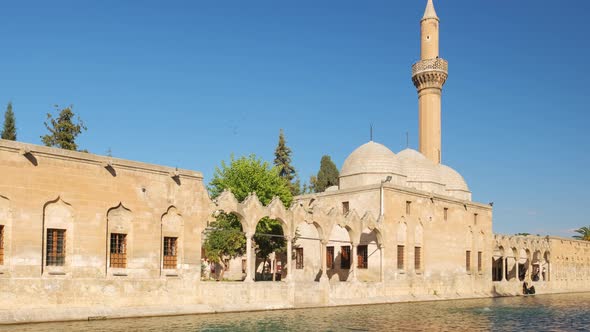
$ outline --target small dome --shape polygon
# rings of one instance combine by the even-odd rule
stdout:
[[[443,184],[438,170],[435,164],[419,152],[412,149],[406,149],[398,153],[397,157],[402,162],[403,170],[407,177],[407,182],[429,182],[439,184]]]
[[[348,176],[366,173],[403,174],[401,166],[398,160],[393,152],[385,146],[376,142],[370,141],[353,151],[346,159],[342,167],[340,175],[343,176]]]
[[[453,197],[464,200],[471,201],[471,193],[465,181],[461,175],[456,171],[448,166],[440,164],[438,166],[441,176],[442,181],[446,186],[446,190],[447,194]]]
[[[455,190],[470,191],[463,177],[456,171],[450,167],[442,164],[438,165],[440,170],[441,178],[446,187],[447,190]]]

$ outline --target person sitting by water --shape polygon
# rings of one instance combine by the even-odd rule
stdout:
[[[535,287],[534,286],[528,287],[528,283],[525,281],[523,284],[523,294],[526,295],[532,295],[536,293]]]

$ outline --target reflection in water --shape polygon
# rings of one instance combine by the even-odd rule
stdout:
[[[428,331],[476,331],[480,330],[507,331],[549,331],[586,331],[590,325],[590,292],[581,294],[551,295],[508,298],[374,305],[244,313],[236,313],[112,320],[87,322],[52,323],[8,326],[0,327],[2,331],[60,332],[75,331],[209,331],[213,332],[232,331]]]

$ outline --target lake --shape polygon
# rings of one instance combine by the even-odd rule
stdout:
[[[93,321],[32,324],[7,326],[0,326],[1,331],[59,332],[76,331],[98,332],[103,331],[245,331],[442,331],[590,331],[590,293],[575,294],[543,295],[523,297],[407,303],[289,310],[241,313],[208,314],[198,315]]]

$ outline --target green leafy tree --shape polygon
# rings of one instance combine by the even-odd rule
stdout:
[[[209,184],[208,189],[212,198],[218,197],[225,189],[229,189],[234,195],[238,201],[243,201],[250,193],[255,192],[261,203],[267,206],[274,197],[278,196],[286,207],[290,205],[293,198],[289,184],[279,173],[279,169],[253,155],[236,159],[232,155],[229,165],[222,160],[221,167],[216,168],[213,178]],[[283,233],[280,221],[267,218],[263,218],[258,222],[254,239],[256,246],[256,256],[267,261],[271,252],[280,252],[285,244],[284,238],[280,237]],[[234,247],[235,243],[230,243],[219,241],[211,244],[208,235],[204,247],[219,252],[224,252],[226,246]],[[238,230],[239,222],[232,222],[228,225]],[[220,255],[217,259],[223,259]],[[236,220],[238,219],[231,215]]]
[[[297,177],[297,173],[295,168],[291,164],[291,156],[292,150],[287,146],[283,130],[281,128],[279,135],[279,139],[278,144],[275,150],[275,154],[274,165],[278,168],[279,172],[279,176],[284,179],[288,182],[293,196],[299,195],[301,191],[301,188],[299,180]]]
[[[221,213],[216,219],[216,221],[211,223],[206,234],[206,239],[203,246],[207,260],[213,262],[217,262],[223,266],[219,275],[218,281],[223,279],[223,274],[225,270],[225,265],[224,258],[233,258],[244,255],[245,251],[246,241],[245,237],[242,231],[240,222],[236,216],[232,214]]]
[[[290,205],[293,199],[287,182],[279,176],[279,172],[277,168],[272,168],[269,163],[253,155],[246,157],[241,157],[237,159],[232,156],[229,164],[222,160],[221,166],[216,168],[214,175],[208,186],[209,193],[212,198],[218,197],[225,189],[229,189],[234,195],[238,201],[243,201],[250,193],[255,192],[261,202],[265,205],[269,204],[274,197],[278,196],[286,207]]]
[[[582,227],[574,231],[575,232],[579,234],[572,237],[579,240],[590,241],[590,227]]]
[[[6,109],[3,128],[1,135],[1,139],[16,141],[17,137],[15,116],[13,112],[12,102],[9,102]]]
[[[46,146],[62,148],[68,150],[77,150],[78,147],[75,141],[77,136],[84,130],[88,130],[80,118],[81,117],[77,117],[77,122],[74,121],[75,114],[72,111],[72,105],[61,110],[55,105],[56,111],[59,111],[59,115],[55,120],[49,112],[47,115],[47,120],[44,124],[49,132],[50,133],[41,137],[42,141]]]
[[[324,155],[321,160],[320,168],[316,176],[312,176],[310,179],[310,186],[314,192],[321,192],[325,191],[328,187],[333,186],[337,186],[339,183],[339,172],[336,166],[328,155]]]
[[[528,236],[532,234],[528,233],[524,232],[526,233],[517,233],[514,235],[519,236]]]

